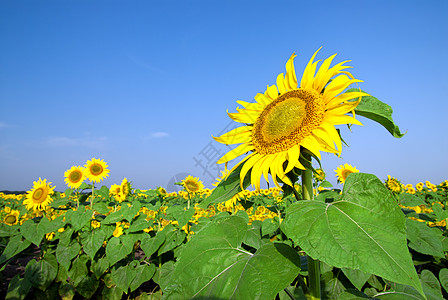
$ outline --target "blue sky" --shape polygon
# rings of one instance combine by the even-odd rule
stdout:
[[[102,184],[109,186],[126,178],[137,188],[172,187],[173,178],[179,179],[188,174],[198,177],[208,186],[224,167],[213,164],[229,148],[211,139],[232,125],[226,111],[235,112],[236,100],[253,101],[254,96],[275,82],[277,75],[285,71],[285,63],[294,51],[297,55],[294,67],[299,78],[312,54],[322,45],[318,60],[338,52],[335,61],[351,60],[352,74],[363,81],[361,88],[392,106],[394,120],[406,134],[402,139],[393,138],[382,126],[360,117],[363,126],[353,126],[351,132],[342,127],[343,137],[350,146],[343,149],[342,158],[324,154],[322,163],[330,182],[336,184],[335,169],[342,164],[349,163],[366,173],[373,173],[383,180],[389,174],[407,184],[428,180],[436,184],[448,178],[447,100],[448,76],[448,1],[320,1],[318,6],[312,1],[84,1],[29,1],[3,0],[0,6],[0,190],[29,190],[39,177],[52,181],[58,191],[65,191],[64,172],[74,165],[83,165],[91,158],[101,158],[109,164],[110,175]]]

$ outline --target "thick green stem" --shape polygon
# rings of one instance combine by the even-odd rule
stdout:
[[[309,292],[306,296],[308,300],[315,299],[321,299],[320,274],[320,262],[311,258],[312,257],[308,256],[308,280]],[[313,176],[311,166],[311,156],[307,154],[303,154],[306,163],[303,164],[306,169],[302,171],[302,196],[304,200],[313,200],[314,196],[313,187]]]

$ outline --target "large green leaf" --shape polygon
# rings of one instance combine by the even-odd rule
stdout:
[[[355,113],[362,116],[372,120],[380,124],[388,130],[393,136],[398,138],[402,137],[405,133],[401,133],[399,128],[394,122],[392,118],[392,113],[393,111],[391,107],[385,103],[372,96],[363,96],[360,103],[355,109]],[[357,92],[362,91],[357,88],[353,88],[346,91],[347,92]]]
[[[86,232],[82,234],[81,235],[81,240],[83,247],[85,253],[93,260],[97,252],[101,247],[106,237],[104,232],[99,230],[94,230],[91,232]]]
[[[30,246],[31,242],[27,240],[22,240],[22,236],[20,234],[15,236],[14,236],[10,239],[3,252],[0,256],[0,265],[4,263],[6,261],[10,259],[24,250]]]
[[[241,245],[247,230],[247,223],[243,218],[236,216],[228,216],[217,219],[210,223],[194,236],[185,246],[175,265],[174,271],[170,275],[170,280],[163,285],[164,297],[170,298],[233,299],[273,299],[277,293],[287,287],[299,273],[300,260],[296,251],[286,244],[278,243],[268,243],[263,245],[254,253],[247,252]]]
[[[58,263],[55,257],[51,254],[47,254],[43,259],[37,262],[33,258],[27,265],[25,271],[25,279],[29,281],[32,285],[44,291],[56,277],[58,272]]]
[[[282,223],[282,231],[313,258],[324,262],[330,265],[342,268],[360,269],[365,272],[375,274],[392,281],[413,286],[423,295],[423,291],[408,250],[406,236],[405,218],[392,195],[378,178],[373,175],[360,173],[351,173],[345,183],[341,200],[330,203],[326,203],[318,201],[300,201],[290,206],[287,210],[285,219]]]
[[[33,219],[25,221],[20,227],[20,231],[23,236],[29,241],[33,243],[37,246],[39,246],[45,234],[51,232],[51,228],[50,221],[46,218],[42,218],[38,221],[36,223]]]
[[[111,266],[127,256],[128,254],[132,252],[133,246],[133,244],[125,243],[121,242],[120,238],[116,237],[112,237],[108,242],[106,246],[106,256]]]
[[[216,203],[220,203],[228,200],[238,193],[242,191],[240,184],[240,172],[244,164],[245,163],[241,163],[238,167],[229,174],[227,178],[221,181],[216,188],[212,191],[211,195],[206,198],[199,206],[205,210],[210,204]],[[246,188],[250,183],[250,170],[246,175],[243,182],[243,187]]]
[[[424,223],[413,220],[406,218],[407,236],[409,242],[408,246],[418,252],[421,253],[438,257],[443,258],[444,254],[442,246],[442,233],[439,229],[435,228],[430,228]]]

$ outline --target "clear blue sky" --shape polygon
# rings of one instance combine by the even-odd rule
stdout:
[[[49,179],[59,191],[65,191],[64,172],[74,165],[83,165],[92,157],[104,159],[110,167],[110,176],[102,184],[109,186],[127,178],[138,188],[168,187],[173,176],[193,175],[200,178],[209,188],[212,177],[218,175],[215,163],[206,162],[205,154],[213,156],[215,150],[224,153],[230,149],[212,140],[231,122],[225,111],[235,112],[236,100],[253,101],[253,97],[275,81],[278,74],[285,71],[285,63],[294,51],[298,56],[294,61],[298,78],[312,55],[320,46],[319,60],[338,52],[335,63],[350,59],[354,77],[364,80],[360,87],[393,107],[394,120],[406,134],[402,139],[393,138],[383,127],[360,117],[365,126],[353,126],[352,133],[342,126],[343,137],[350,146],[343,149],[342,158],[324,154],[322,162],[331,182],[336,183],[334,170],[341,164],[348,163],[367,173],[373,173],[383,180],[389,174],[407,184],[427,180],[437,184],[448,178],[447,98],[448,80],[448,1],[169,1],[59,0],[33,1],[2,0],[0,6],[0,190],[29,190],[39,177]],[[203,169],[195,160],[202,160]]]

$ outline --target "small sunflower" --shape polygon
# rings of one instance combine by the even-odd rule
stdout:
[[[86,178],[85,174],[85,170],[83,167],[79,166],[72,166],[71,168],[64,173],[65,181],[65,182],[69,187],[70,188],[75,189],[79,188],[85,179]]]
[[[324,170],[319,168],[318,170],[317,168],[313,174],[316,181],[324,181],[326,177],[326,175],[324,171],[322,171]]]
[[[98,159],[92,158],[93,159],[87,161],[85,165],[85,174],[88,179],[92,182],[94,182],[98,183],[108,176],[109,171],[108,166],[102,159]]]
[[[8,225],[13,226],[11,225],[15,225],[19,223],[19,218],[20,212],[17,210],[10,210],[8,214],[4,217],[3,222]]]
[[[388,179],[385,182],[386,187],[390,190],[395,193],[400,193],[402,190],[402,184],[395,178],[388,175]]]
[[[131,192],[131,187],[132,189],[131,183],[126,179],[128,178],[124,178],[122,181],[121,186],[121,193],[123,198],[126,199],[126,198]]]
[[[200,191],[204,186],[202,182],[200,181],[198,177],[194,177],[190,175],[188,175],[181,183],[183,187],[187,190],[188,193],[195,193]]]
[[[306,169],[299,161],[302,150],[306,149],[320,159],[320,151],[340,154],[342,146],[342,140],[335,126],[345,124],[353,124],[362,125],[356,118],[345,114],[353,111],[361,100],[353,100],[368,94],[360,92],[354,92],[344,93],[345,89],[352,84],[363,81],[354,78],[346,69],[350,67],[344,65],[347,61],[342,62],[330,67],[334,55],[325,60],[317,71],[318,61],[314,62],[315,56],[320,49],[315,52],[305,69],[300,82],[297,81],[293,61],[296,56],[293,53],[286,64],[286,75],[281,74],[277,76],[276,85],[268,86],[263,94],[259,93],[255,97],[256,103],[236,101],[245,108],[237,108],[237,113],[228,113],[231,119],[244,125],[213,139],[224,144],[241,144],[220,158],[216,163],[226,163],[248,152],[253,152],[238,163],[232,171],[240,164],[244,163],[240,173],[241,189],[246,174],[251,170],[251,183],[255,186],[256,190],[260,190],[260,181],[262,174],[267,182],[269,172],[276,186],[280,188],[277,178],[292,187],[292,183],[286,174],[295,168]]]
[[[358,173],[359,171],[359,170],[349,164],[345,164],[340,166],[335,170],[337,178],[337,181],[341,183],[345,183],[346,179],[350,173]]]
[[[54,187],[51,186],[51,182],[46,183],[46,179],[42,180],[39,177],[39,180],[33,182],[33,187],[30,192],[28,190],[26,198],[23,202],[27,209],[31,210],[32,209],[35,211],[39,210],[40,211],[45,210],[46,206],[52,201],[51,196],[54,192]]]
[[[420,192],[423,190],[424,184],[421,182],[420,182],[416,184],[416,190]]]
[[[221,176],[218,177],[214,183],[211,184],[216,187],[222,180],[225,180],[230,173],[230,172],[227,168],[227,166],[224,167],[226,168],[222,171],[219,172],[221,172]]]

